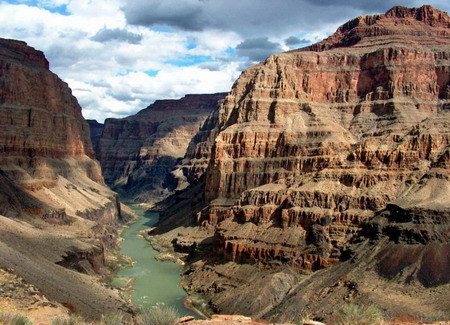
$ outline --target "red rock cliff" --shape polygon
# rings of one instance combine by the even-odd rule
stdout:
[[[368,291],[369,270],[377,270],[378,275],[420,283],[424,286],[438,285],[431,279],[424,280],[416,270],[432,270],[441,285],[449,282],[448,273],[448,212],[450,208],[449,154],[450,146],[450,19],[446,12],[428,6],[417,8],[394,7],[385,14],[359,17],[345,24],[327,39],[309,47],[271,56],[265,61],[244,71],[219,109],[218,125],[207,173],[205,196],[209,202],[200,219],[202,228],[215,230],[213,248],[215,254],[235,263],[216,264],[216,259],[206,268],[198,261],[187,276],[189,290],[206,293],[216,310],[292,320],[304,308],[323,311],[331,301],[342,303],[345,289],[339,277],[352,272],[355,280],[364,282]],[[359,235],[362,241],[368,233],[385,253],[369,257],[372,248],[358,246],[353,256],[348,249]],[[306,282],[295,282],[299,274],[330,267],[329,273],[319,273]],[[254,275],[263,273],[271,266],[284,271],[265,280]],[[367,267],[341,263],[345,259],[356,255]],[[388,310],[396,309],[385,298],[377,297],[379,304]],[[389,274],[390,262],[401,266]],[[323,288],[335,280],[337,289]],[[371,225],[369,232],[360,233],[367,224]],[[407,221],[402,221],[401,215],[408,215]]]
[[[450,200],[450,19],[446,13],[428,6],[417,8],[394,7],[385,14],[359,17],[345,24],[327,39],[309,47],[275,55],[243,72],[220,107],[196,136],[183,162],[191,178],[202,174],[204,164],[207,160],[206,185],[201,182],[167,202],[159,228],[151,233],[160,246],[172,245],[175,251],[187,254],[183,283],[187,292],[203,295],[214,312],[247,315],[257,319],[296,322],[306,315],[332,321],[344,303],[378,306],[388,317],[406,316],[419,319],[426,315],[443,314],[442,319],[450,319],[448,311],[448,292],[450,268],[449,222]]]
[[[89,130],[81,114],[81,109],[67,84],[63,82],[54,74],[48,70],[48,63],[42,52],[37,51],[18,41],[0,40],[1,72],[1,79],[0,102],[2,106],[1,123],[2,129],[1,146],[1,152],[10,156],[16,155],[33,157],[42,156],[54,158],[69,157],[92,156],[93,152],[89,139]]]
[[[42,52],[36,50],[19,41],[0,39],[0,256],[0,267],[11,269],[37,288],[50,299],[69,304],[78,312],[90,317],[100,317],[102,313],[128,307],[118,295],[104,288],[92,278],[72,271],[67,268],[88,274],[103,273],[105,269],[105,247],[115,245],[116,227],[120,217],[118,196],[104,185],[99,163],[94,160],[88,125],[82,116],[81,109],[67,84],[49,70],[49,65]]]
[[[296,261],[306,267],[315,268],[329,264],[322,256],[328,256],[355,231],[360,223],[389,202],[415,197],[413,204],[448,208],[445,198],[448,188],[448,169],[437,166],[437,162],[445,159],[449,144],[448,122],[450,66],[449,16],[444,12],[426,6],[416,9],[395,7],[383,15],[360,17],[345,24],[331,37],[308,48],[272,56],[264,62],[245,71],[236,83],[220,110],[220,130],[216,139],[208,172],[206,192],[212,207],[206,219],[214,223],[220,222],[217,233],[218,249],[231,259],[269,260],[278,256]],[[308,246],[308,236],[314,224],[323,225],[326,241],[317,256],[304,255],[304,247]],[[425,187],[447,189],[443,192],[420,199],[411,190],[419,191],[419,181]]]
[[[80,107],[67,84],[50,71],[48,62],[42,52],[36,50],[19,41],[0,39],[0,165],[4,182],[10,181],[24,190],[30,190],[35,193],[44,188],[57,188],[64,177],[68,182],[76,173],[81,173],[87,180],[102,186],[103,180],[98,162],[92,159],[93,154],[88,125],[82,116]],[[74,214],[77,209],[73,208]],[[108,196],[114,195],[110,192]]]

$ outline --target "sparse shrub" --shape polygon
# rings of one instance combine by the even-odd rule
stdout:
[[[57,319],[52,320],[52,325],[66,325],[66,321],[68,320],[60,318],[59,318],[55,318]]]
[[[142,325],[170,325],[174,324],[176,320],[179,316],[176,310],[172,306],[156,305],[158,306],[151,307],[142,311],[140,317]]]
[[[8,312],[4,312],[0,311],[0,324],[9,324],[10,321],[12,317],[12,313]]]
[[[103,315],[100,321],[96,322],[91,322],[84,320],[80,315],[72,314],[69,318],[65,317],[61,317],[56,319],[52,321],[52,325],[121,325],[125,323],[123,315],[119,314]]]
[[[11,324],[12,325],[30,325],[33,323],[25,316],[21,315],[17,315],[12,319]]]
[[[303,325],[303,324],[312,320],[311,316],[308,314],[301,316],[299,321],[298,324],[299,325]]]
[[[333,320],[332,324],[339,325],[379,325],[383,323],[383,316],[380,310],[372,305],[362,306],[350,303],[342,306],[338,311]]]
[[[32,323],[27,317],[22,315],[11,312],[0,312],[0,324],[9,325],[31,325]]]
[[[81,316],[77,315],[70,315],[69,318],[61,317],[56,319],[52,321],[52,325],[81,325],[85,324],[84,320]]]
[[[124,323],[124,319],[123,315],[119,314],[112,314],[110,315],[103,315],[99,324],[97,325],[121,325]]]
[[[431,322],[448,321],[450,318],[450,314],[446,313],[442,311],[437,311],[431,314],[422,314],[420,317],[421,322]]]

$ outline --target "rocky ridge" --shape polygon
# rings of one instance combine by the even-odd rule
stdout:
[[[217,109],[219,101],[225,97],[225,92],[215,94],[189,95],[177,100],[159,100],[136,114],[122,119],[106,119],[102,135],[98,142],[97,157],[101,163],[105,180],[111,187],[124,195],[137,200],[149,202],[161,200],[171,194],[176,189],[182,189],[186,182],[186,176],[176,167],[180,159],[184,157],[189,146],[191,138],[197,133],[210,114]]]
[[[104,312],[120,310],[129,311],[128,307],[115,291],[107,289],[91,276],[106,273],[104,250],[115,245],[117,234],[116,227],[122,217],[117,195],[105,186],[99,163],[95,160],[90,138],[88,125],[82,116],[80,107],[67,84],[49,70],[49,64],[43,53],[30,47],[26,43],[14,40],[0,39],[0,251],[0,268],[8,268],[38,289],[50,299],[70,305],[76,311],[88,317],[99,318]]]
[[[184,244],[175,248],[190,252],[184,283],[188,291],[204,295],[215,311],[290,322],[305,312],[320,313],[327,317],[334,312],[331,306],[349,301],[373,301],[390,316],[400,312],[399,301],[407,313],[443,311],[450,267],[448,240],[450,124],[450,19],[446,13],[430,6],[418,8],[394,7],[385,14],[359,17],[343,25],[330,38],[309,47],[271,56],[265,61],[244,71],[219,109],[216,124],[202,140],[205,154],[201,155],[202,145],[193,150],[208,164],[204,189],[205,208],[194,215],[185,213],[191,227],[178,228],[158,236],[163,241]],[[179,208],[175,217],[166,214],[164,224],[169,224],[180,216]],[[429,299],[430,303],[420,308],[420,300]],[[373,288],[383,288],[383,295]]]

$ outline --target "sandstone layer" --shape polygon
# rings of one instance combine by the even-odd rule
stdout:
[[[97,156],[101,164],[106,182],[115,190],[127,197],[148,202],[160,200],[172,193],[176,189],[181,189],[186,177],[181,171],[175,168],[181,158],[185,156],[192,138],[199,130],[210,114],[218,108],[218,102],[226,96],[225,92],[216,94],[194,95],[188,95],[178,100],[159,100],[136,114],[122,119],[106,119],[102,135],[98,143]]]
[[[90,140],[89,127],[82,115],[80,106],[67,85],[49,70],[49,64],[42,52],[36,50],[19,41],[0,39],[0,233],[0,268],[8,268],[34,286],[52,300],[60,302],[89,317],[99,317],[103,314],[121,309],[127,311],[128,307],[115,291],[107,289],[91,275],[106,273],[104,251],[116,243],[116,227],[121,217],[117,194],[108,189],[104,183],[99,163],[93,159],[94,154]]]
[[[359,17],[343,25],[330,38],[309,47],[271,56],[265,61],[244,71],[220,107],[214,131],[205,143],[211,143],[204,194],[207,207],[195,216],[186,216],[198,226],[173,230],[160,238],[170,242],[171,235],[190,243],[190,264],[185,274],[185,286],[191,292],[204,294],[215,311],[291,322],[302,314],[319,312],[327,319],[343,302],[367,300],[376,304],[392,317],[402,309],[416,316],[420,313],[450,313],[445,308],[450,279],[449,229],[450,193],[450,19],[447,13],[429,6],[418,8],[394,7],[385,14]],[[208,239],[195,237],[202,232],[214,235]],[[166,224],[176,219],[167,214]]]

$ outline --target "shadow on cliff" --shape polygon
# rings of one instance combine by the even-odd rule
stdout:
[[[177,158],[170,156],[162,156],[153,160],[151,164],[147,164],[145,159],[137,159],[136,166],[128,176],[127,181],[124,185],[115,186],[111,184],[112,189],[118,192],[124,200],[134,200],[140,202],[148,202],[157,201],[165,198],[172,193],[177,187],[178,181],[172,173],[179,160]]]
[[[371,101],[370,112],[379,115],[392,114],[394,108],[392,103],[374,103],[375,100],[385,100],[393,98],[392,77],[386,66],[382,65],[378,66],[372,62],[377,62],[382,52],[376,51],[376,52],[364,54],[364,58],[360,60],[360,73],[359,73],[356,87],[357,89],[357,95],[360,99],[358,104],[354,108],[354,115],[361,113],[364,108],[364,102]],[[341,101],[346,102],[350,98],[344,98],[350,94],[348,92],[342,95]],[[392,51],[396,51],[394,49],[390,49],[390,53],[387,55],[393,55]]]
[[[8,178],[2,170],[0,170],[0,215],[3,215],[7,217],[19,217],[25,214],[41,214],[48,207],[42,202],[35,198],[18,187],[13,181]]]
[[[201,212],[206,207],[206,203],[204,197],[205,179],[203,176],[201,179],[191,184],[185,189],[177,192],[156,204],[152,210],[161,214],[154,234],[162,234],[179,227],[198,227],[197,222],[197,214]]]

